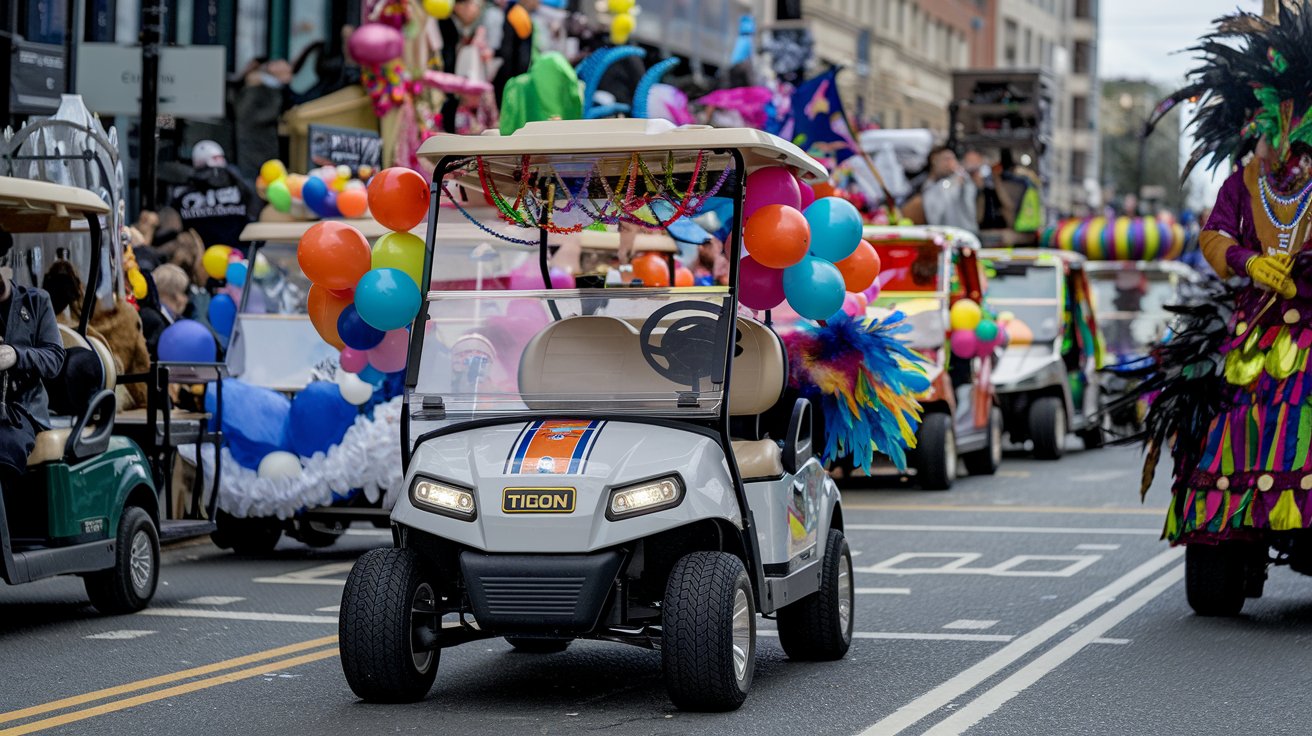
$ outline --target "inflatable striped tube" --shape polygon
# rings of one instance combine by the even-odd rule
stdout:
[[[1085,219],[1065,219],[1043,232],[1041,246],[1080,253],[1091,260],[1170,260],[1180,257],[1185,243],[1184,229],[1177,223],[1170,223],[1151,217],[1121,217],[1115,218],[1096,217]]]

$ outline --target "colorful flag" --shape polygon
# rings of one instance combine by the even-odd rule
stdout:
[[[840,68],[836,66],[797,87],[792,97],[790,119],[781,132],[781,137],[790,140],[815,158],[829,160],[837,164],[858,153],[857,145],[852,138],[835,79]]]

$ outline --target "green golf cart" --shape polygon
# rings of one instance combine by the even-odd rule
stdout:
[[[111,209],[90,190],[0,176],[0,227],[16,237],[11,259],[24,267],[15,269],[15,279],[28,282],[46,257],[66,257],[86,273],[86,302],[78,326],[59,326],[66,354],[63,372],[47,383],[53,428],[39,434],[20,483],[0,489],[0,575],[11,586],[63,574],[80,574],[93,605],[103,613],[126,613],[144,609],[155,593],[159,571],[159,505],[148,459],[133,441],[114,435],[116,369],[108,347],[86,329],[102,267],[102,218]],[[79,244],[90,242],[89,252],[79,252]]]

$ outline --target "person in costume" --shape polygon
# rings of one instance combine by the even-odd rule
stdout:
[[[1260,595],[1270,546],[1282,547],[1290,533],[1312,527],[1312,297],[1312,249],[1308,248],[1312,198],[1312,0],[1285,3],[1276,22],[1243,12],[1219,19],[1215,30],[1194,47],[1202,62],[1178,97],[1200,96],[1195,134],[1198,144],[1185,171],[1208,158],[1212,166],[1233,165],[1200,236],[1200,249],[1217,274],[1238,284],[1206,302],[1181,310],[1184,318],[1171,339],[1155,348],[1156,367],[1139,392],[1159,391],[1146,420],[1147,461],[1142,491],[1147,491],[1162,446],[1170,446],[1174,459],[1173,499],[1163,532],[1167,541],[1188,545],[1189,603],[1202,615],[1237,614],[1245,598]]]

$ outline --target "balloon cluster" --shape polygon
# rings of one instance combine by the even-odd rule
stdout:
[[[249,265],[242,252],[226,245],[211,245],[204,251],[202,258],[202,265],[207,275],[216,280],[225,281],[224,285],[211,297],[207,312],[208,320],[215,333],[225,340],[230,336],[235,322],[242,290],[248,275]]]
[[[957,358],[968,359],[990,355],[998,348],[1005,344],[1007,337],[1004,320],[988,315],[978,303],[967,298],[956,301],[950,309],[950,344],[952,352]]]
[[[860,213],[849,201],[836,197],[815,198],[815,191],[804,185],[785,167],[770,167],[757,170],[747,177],[744,205],[743,247],[746,253],[739,267],[742,303],[750,309],[772,309],[784,301],[804,319],[825,320],[844,308],[849,295],[855,305],[861,303],[857,296],[871,287],[879,272],[880,261],[872,245],[862,240],[862,221]]]
[[[256,182],[257,188],[275,210],[300,216],[312,215],[321,218],[345,217],[350,218],[364,217],[369,211],[365,183],[374,172],[371,166],[352,167],[344,165],[319,167],[306,174],[290,174],[280,160],[269,160],[262,165]]]
[[[428,185],[421,175],[410,169],[393,167],[374,175],[367,188],[368,206],[377,222],[392,231],[379,238],[372,248],[361,231],[342,221],[324,221],[311,226],[298,242],[298,263],[312,284],[308,296],[308,313],[321,338],[341,351],[340,362],[344,373],[353,374],[374,387],[381,386],[387,375],[405,369],[408,343],[407,326],[413,322],[422,304],[420,285],[429,283],[423,272],[425,241],[409,232],[426,219],[429,201]],[[337,383],[345,396],[350,387]]]
[[[610,41],[617,46],[626,44],[636,27],[636,16],[639,11],[636,4],[636,0],[608,0],[607,9],[612,16],[610,28]]]

